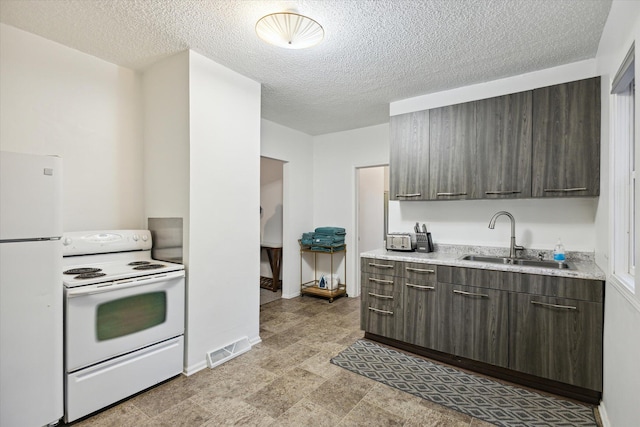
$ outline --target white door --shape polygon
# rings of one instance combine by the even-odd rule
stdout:
[[[358,205],[357,230],[358,234],[357,239],[357,258],[355,266],[357,273],[357,277],[358,283],[356,284],[357,294],[359,294],[360,284],[360,271],[359,256],[360,253],[383,248],[385,236],[385,190],[388,189],[388,175],[386,166],[377,166],[358,169]]]

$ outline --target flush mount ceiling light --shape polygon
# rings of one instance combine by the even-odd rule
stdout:
[[[305,16],[290,12],[282,12],[267,15],[260,19],[256,24],[255,30],[258,36],[264,41],[277,46],[290,49],[300,49],[310,47],[319,43],[324,38],[324,31],[321,25],[314,20]]]

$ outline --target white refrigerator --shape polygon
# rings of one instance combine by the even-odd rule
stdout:
[[[0,426],[14,426],[37,427],[56,423],[63,417],[63,318],[62,245],[60,240],[62,233],[62,159],[58,157],[5,152],[0,153]]]

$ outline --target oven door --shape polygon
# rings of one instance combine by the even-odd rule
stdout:
[[[153,344],[183,334],[184,330],[184,317],[185,277],[184,271],[179,271],[73,288],[65,289],[65,360],[66,372],[72,372],[82,368]]]

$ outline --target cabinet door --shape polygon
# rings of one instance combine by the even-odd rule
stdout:
[[[472,183],[475,173],[474,169],[476,154],[475,115],[475,103],[464,103],[430,110],[430,166],[429,198],[433,200],[444,200],[472,198]]]
[[[437,330],[437,312],[436,283],[427,281],[404,279],[404,341],[416,345],[429,348],[436,348]]]
[[[390,117],[390,164],[389,168],[390,180],[390,200],[426,200],[428,196],[429,164],[429,110]]]
[[[599,196],[600,130],[600,77],[590,79],[584,80],[537,89],[533,91],[533,151],[532,168],[533,172],[532,197]]]
[[[361,280],[362,289],[361,302],[361,328],[367,332],[394,339],[402,340],[403,336],[403,296],[402,291],[401,278],[390,276],[384,276],[371,274],[367,274],[363,272]]]
[[[476,102],[476,128],[477,156],[475,161],[477,165],[473,191],[473,198],[522,198],[531,197],[531,152],[532,130],[532,92],[528,91],[482,100]]]
[[[510,368],[515,370],[597,391],[602,391],[602,347],[603,325],[603,305],[599,303],[560,298],[544,297],[527,294],[510,293]]]
[[[479,361],[505,367],[508,365],[508,292],[489,289],[438,283],[437,296],[438,302],[438,328],[437,349],[444,352]]]

